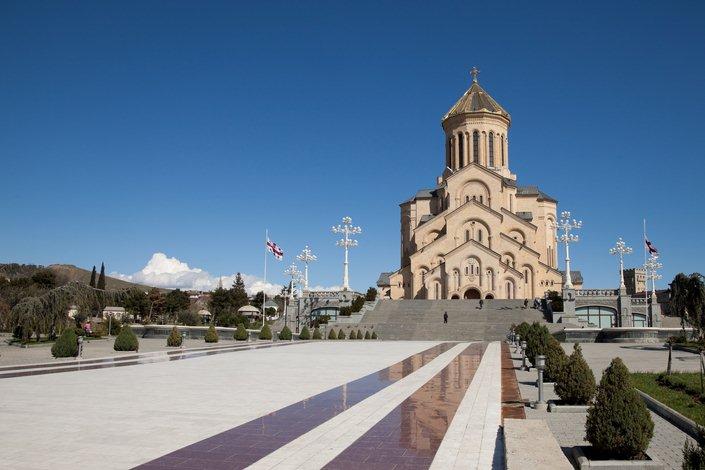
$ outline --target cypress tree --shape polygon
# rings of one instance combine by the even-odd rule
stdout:
[[[235,312],[240,308],[244,306],[248,305],[249,301],[248,296],[246,290],[244,281],[240,273],[237,273],[236,278],[230,293],[231,297],[232,307]]]
[[[546,361],[546,366],[544,374],[544,380],[548,382],[559,382],[563,368],[568,360],[568,358],[560,344],[556,338],[551,335],[548,338],[547,346],[545,351]]]
[[[371,337],[372,341],[373,340],[379,339],[378,338],[376,331],[373,331]]]
[[[368,329],[365,333],[364,338],[366,340],[370,340],[371,338],[371,336],[369,331]]]
[[[610,365],[604,372],[597,390],[596,399],[588,410],[586,425],[586,438],[597,452],[607,457],[621,459],[633,459],[642,457],[648,446],[653,434],[654,424],[643,401],[631,383],[629,371],[619,357],[613,359]]]
[[[341,328],[339,331],[337,339],[341,340],[346,338],[346,336],[344,330]]]
[[[322,338],[322,334],[319,328],[317,327],[315,327],[313,333],[312,339],[315,340],[321,340]]]
[[[104,263],[101,263],[101,269],[100,273],[96,287],[101,290],[105,290],[106,286],[105,269]]]
[[[89,286],[95,288],[96,286],[96,280],[97,274],[96,267],[94,264],[92,271]]]
[[[304,325],[299,335],[299,339],[302,340],[309,340],[310,338],[310,332],[307,326]]]
[[[129,325],[124,325],[115,340],[114,345],[114,350],[119,351],[138,351],[139,342],[135,334],[132,330]]]
[[[167,339],[167,346],[172,347],[177,347],[182,345],[182,337],[178,330],[178,329],[175,325],[171,330],[170,334]]]
[[[596,385],[592,371],[584,359],[582,355],[580,346],[576,343],[573,352],[564,365],[562,370],[556,382],[555,391],[566,404],[573,405],[584,405],[589,403],[595,393]]]
[[[272,338],[272,333],[270,328],[268,324],[265,323],[260,331],[259,335],[259,339],[262,340],[271,340]]]
[[[287,341],[292,339],[292,333],[288,326],[284,326],[284,328],[280,331],[279,336],[278,336],[280,340],[287,340]]]
[[[66,328],[58,339],[51,348],[51,352],[54,357],[73,357],[77,356],[78,352],[77,336],[75,332],[74,328]]]
[[[244,341],[248,339],[249,335],[244,325],[245,324],[239,323],[241,324],[238,324],[237,328],[234,334],[234,339],[238,341]]]
[[[216,343],[220,340],[219,339],[217,332],[215,329],[214,325],[211,324],[206,332],[204,336],[204,339],[206,343]]]
[[[329,331],[328,338],[330,340],[334,340],[338,339],[338,336],[334,329],[332,329]]]

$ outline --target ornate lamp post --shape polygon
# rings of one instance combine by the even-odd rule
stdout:
[[[631,247],[627,246],[620,236],[617,241],[615,246],[608,251],[612,255],[618,255],[620,260],[620,290],[625,288],[624,278],[623,274],[624,266],[623,259],[625,254],[630,254],[634,251]]]
[[[564,211],[560,213],[560,218],[556,227],[553,227],[557,230],[561,230],[563,233],[556,236],[557,241],[565,244],[565,262],[566,279],[565,288],[573,288],[571,273],[570,262],[569,244],[578,242],[580,238],[576,235],[571,233],[572,230],[580,229],[582,226],[582,222],[575,219],[571,219],[571,211]]]
[[[285,325],[288,326],[288,316],[287,301],[287,297],[289,298],[289,303],[290,305],[293,298],[293,294],[294,286],[295,281],[301,274],[296,264],[292,262],[292,264],[287,267],[283,273],[291,277],[291,279],[288,296],[284,298],[284,305]]]
[[[361,227],[352,225],[352,218],[345,216],[342,220],[342,225],[333,226],[331,229],[332,233],[339,234],[343,234],[343,238],[337,241],[337,246],[344,247],[344,266],[343,289],[345,291],[349,290],[348,261],[348,249],[357,246],[358,244],[357,240],[350,238],[351,235],[360,234],[362,231]]]
[[[656,272],[664,266],[658,260],[658,254],[652,254],[649,258],[645,264],[645,276],[647,280],[647,284],[645,286],[645,291],[648,291],[648,280],[650,279],[652,282],[652,296],[656,296],[655,285],[655,281],[662,279],[662,275],[661,275]]]
[[[299,255],[297,255],[297,259],[303,263],[304,263],[304,268],[303,287],[304,291],[308,291],[308,265],[310,262],[314,262],[318,259],[312,252],[312,251],[307,244]]]

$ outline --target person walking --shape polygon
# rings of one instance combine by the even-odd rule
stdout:
[[[525,298],[524,301],[523,308],[526,309],[527,309],[528,305],[528,299]]]
[[[444,312],[443,316],[444,324],[447,324],[448,322],[448,316],[447,312],[448,311]]]
[[[483,307],[484,301],[485,300],[481,299],[479,301],[479,309],[482,309]]]

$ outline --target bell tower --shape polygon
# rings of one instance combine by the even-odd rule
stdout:
[[[511,118],[508,112],[481,87],[478,82],[479,69],[473,67],[470,73],[472,78],[471,86],[442,119],[442,126],[445,132],[445,167],[451,171],[456,172],[473,163],[494,171],[505,177],[514,178],[509,169],[508,133],[511,122]]]

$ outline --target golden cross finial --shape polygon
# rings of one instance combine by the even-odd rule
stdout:
[[[477,81],[477,77],[480,72],[474,65],[472,69],[471,68],[470,75],[471,73],[473,83],[476,83]]]

